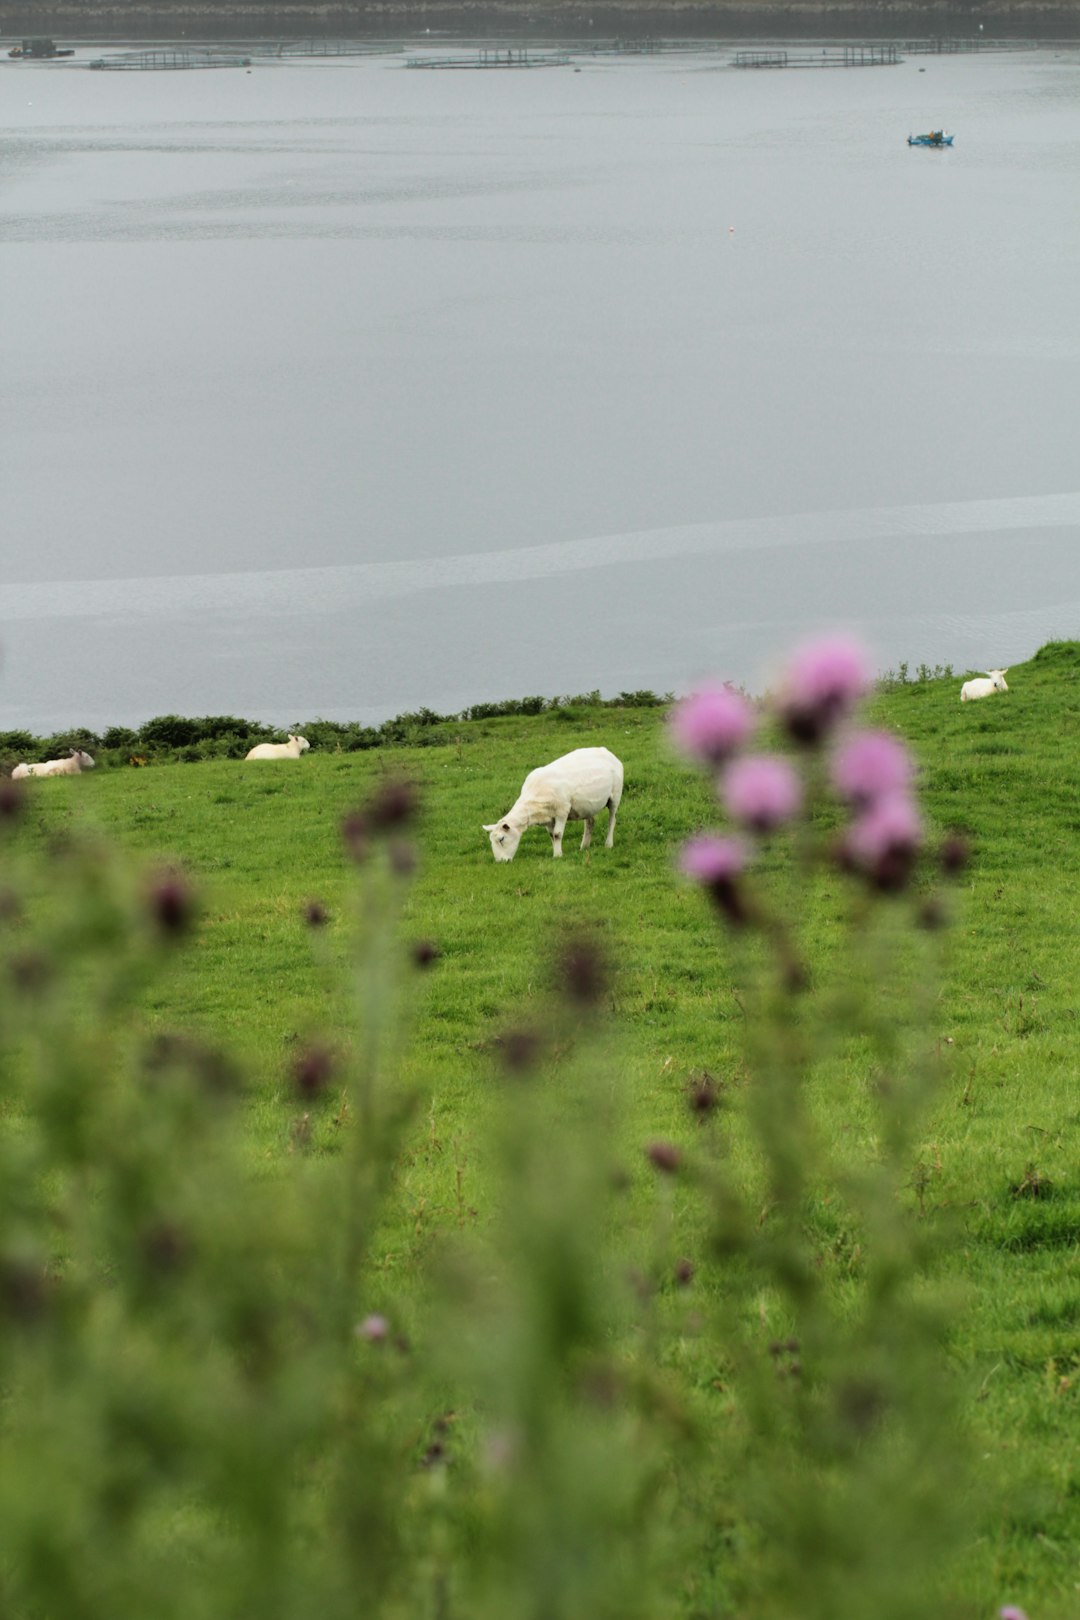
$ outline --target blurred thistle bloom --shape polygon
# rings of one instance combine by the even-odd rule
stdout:
[[[877,887],[886,892],[896,892],[906,885],[922,840],[922,823],[914,803],[905,796],[897,794],[881,800],[873,805],[852,824],[846,839],[846,853],[857,869],[865,873]]]
[[[747,861],[747,845],[737,837],[722,838],[714,835],[705,834],[690,839],[683,846],[679,856],[679,868],[684,874],[709,887],[719,882],[732,882],[743,872]]]
[[[292,1077],[298,1093],[303,1099],[312,1099],[324,1091],[336,1067],[334,1054],[323,1045],[313,1045],[306,1048],[297,1055],[292,1065]]]
[[[571,939],[563,949],[559,964],[559,979],[569,1000],[580,1006],[594,1005],[599,1002],[606,990],[608,979],[607,965],[598,946],[588,938]]]
[[[165,872],[154,879],[149,890],[148,901],[150,912],[162,933],[172,936],[178,936],[187,932],[194,920],[195,902],[193,889],[184,876],[176,872]]]
[[[788,761],[778,756],[758,755],[737,759],[725,771],[722,783],[724,801],[732,818],[760,834],[772,831],[795,817],[802,804],[802,786],[797,773]]]
[[[966,868],[970,859],[970,845],[960,834],[951,834],[945,839],[940,852],[940,863],[942,872],[947,876],[957,876]]]
[[[729,686],[707,686],[677,704],[670,717],[670,730],[677,745],[683,753],[698,761],[713,765],[723,764],[746,741],[755,729],[757,721],[753,708],[746,698]]]
[[[305,920],[309,927],[318,928],[326,925],[329,921],[329,913],[324,904],[315,898],[307,902],[304,913]]]
[[[868,691],[872,683],[872,673],[868,657],[860,643],[838,634],[808,643],[792,655],[783,680],[779,704],[781,717],[790,735],[799,742],[816,744]]]
[[[1012,1605],[1006,1605],[999,1610],[999,1620],[1028,1620],[1026,1613],[1019,1607]]]
[[[0,821],[7,820],[14,820],[21,812],[25,805],[25,793],[19,784],[6,778],[0,781]]]
[[[389,1337],[390,1325],[386,1317],[378,1313],[372,1313],[365,1317],[356,1327],[355,1332],[357,1337],[373,1343],[382,1343]]]
[[[680,870],[703,886],[716,904],[733,924],[740,925],[750,920],[739,880],[747,862],[747,845],[738,837],[723,838],[707,834],[691,838],[682,848],[679,858]]]
[[[832,764],[832,782],[841,798],[858,808],[866,807],[882,799],[905,793],[909,787],[912,775],[912,761],[904,744],[885,731],[859,731],[847,738],[837,752]]]
[[[438,946],[433,940],[423,939],[415,942],[412,947],[411,952],[412,961],[417,968],[425,969],[433,965],[439,958],[441,953]]]
[[[418,807],[419,795],[415,784],[407,778],[390,777],[379,786],[367,805],[368,820],[373,831],[382,832],[400,829],[411,822]]]
[[[681,1164],[682,1155],[680,1150],[676,1145],[664,1140],[657,1140],[649,1143],[645,1150],[646,1156],[654,1168],[666,1174],[673,1174],[677,1172]]]
[[[361,811],[353,811],[344,818],[341,824],[342,837],[349,855],[356,863],[361,863],[367,859],[370,852],[370,829],[367,818]]]

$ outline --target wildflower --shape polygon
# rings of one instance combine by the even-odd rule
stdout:
[[[759,755],[739,759],[729,766],[723,778],[723,793],[726,806],[733,819],[761,834],[770,832],[791,819],[797,814],[802,802],[802,787],[796,772],[787,761],[777,756]]]
[[[315,1045],[304,1049],[296,1058],[292,1066],[292,1077],[297,1090],[302,1098],[308,1099],[318,1096],[325,1088],[333,1072],[335,1065],[333,1054],[325,1046]]]
[[[1027,1614],[1020,1608],[1013,1605],[1006,1605],[999,1610],[999,1620],[1027,1620]]]
[[[645,1150],[646,1156],[653,1167],[665,1174],[675,1174],[680,1167],[682,1155],[678,1147],[668,1141],[657,1140],[650,1143]]]
[[[682,1287],[687,1287],[694,1277],[695,1271],[694,1265],[689,1259],[683,1258],[676,1263],[674,1274],[677,1284]]]
[[[0,781],[0,821],[9,820],[14,821],[21,813],[25,806],[25,795],[23,789],[17,784],[6,778]]]
[[[711,1113],[719,1106],[720,1096],[720,1088],[710,1074],[703,1072],[691,1085],[689,1093],[689,1105],[692,1112],[703,1117]]]
[[[372,831],[381,832],[395,830],[408,824],[414,817],[418,804],[418,794],[415,785],[406,778],[390,778],[383,782],[371,799],[367,808]]]
[[[892,795],[871,806],[851,827],[846,839],[847,853],[858,869],[870,877],[875,886],[885,892],[897,892],[906,885],[922,840],[922,825],[915,805],[903,795]]]
[[[793,655],[787,670],[780,702],[781,717],[790,735],[798,742],[816,744],[868,692],[871,682],[871,672],[866,653],[858,642],[843,636],[833,636],[806,644]]]
[[[729,686],[708,686],[678,703],[670,717],[670,728],[675,741],[682,752],[703,763],[717,765],[724,763],[751,736],[756,724],[756,717],[750,703],[738,692]]]
[[[411,953],[414,965],[421,969],[425,969],[433,965],[438,959],[441,953],[437,944],[429,939],[423,939],[414,943]]]
[[[538,1060],[541,1048],[541,1038],[535,1031],[522,1028],[508,1031],[500,1037],[497,1043],[504,1066],[510,1073],[523,1073],[533,1068]]]
[[[714,835],[701,835],[691,839],[684,845],[679,858],[680,870],[707,889],[714,902],[734,925],[741,925],[750,919],[739,879],[747,861],[747,847],[740,838],[721,838]]]
[[[560,963],[560,977],[569,1000],[581,1006],[589,1006],[598,1003],[606,989],[607,977],[606,967],[601,953],[595,944],[585,938],[569,941],[563,952]]]
[[[966,840],[958,834],[951,834],[943,843],[940,853],[940,863],[942,872],[947,876],[958,876],[966,867],[970,858],[970,848]]]
[[[162,934],[178,936],[188,931],[194,918],[194,896],[191,887],[181,873],[165,873],[155,880],[149,893],[149,909]]]
[[[390,1329],[390,1324],[385,1316],[377,1313],[372,1313],[367,1316],[356,1326],[355,1331],[357,1337],[373,1343],[382,1343],[387,1339]]]
[[[869,806],[881,799],[906,792],[912,776],[912,762],[906,749],[900,741],[883,731],[861,731],[848,738],[838,752],[832,766],[832,781],[839,795],[850,804],[860,808]]]
[[[370,830],[367,817],[361,812],[353,811],[344,818],[341,825],[342,837],[349,855],[358,864],[364,862],[368,857],[370,850]]]
[[[313,898],[306,905],[304,914],[307,925],[312,928],[319,928],[325,926],[329,921],[329,913],[323,903]]]

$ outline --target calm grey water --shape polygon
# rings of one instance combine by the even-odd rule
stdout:
[[[74,64],[0,64],[0,644],[0,727],[132,723],[158,712],[237,712],[283,724],[319,715],[370,720],[422,704],[448,711],[485,698],[629,688],[682,689],[707,674],[761,684],[778,649],[817,626],[858,627],[885,668],[902,660],[981,668],[1018,662],[1050,635],[1080,635],[1080,53],[1044,51],[910,60],[893,68],[741,74],[714,55],[595,61],[532,72],[416,72],[393,59],[255,64],[253,71],[99,74]],[[906,133],[942,124],[957,134],[951,152],[908,150]]]

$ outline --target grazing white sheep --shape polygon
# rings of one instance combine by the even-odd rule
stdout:
[[[73,749],[68,757],[35,764],[19,763],[12,772],[12,779],[74,775],[95,768],[95,761],[87,752]]]
[[[546,826],[551,837],[554,857],[562,856],[562,839],[567,820],[584,820],[582,850],[590,846],[595,816],[606,808],[610,811],[605,847],[612,847],[617,812],[623,790],[624,772],[620,760],[605,747],[579,748],[527,774],[516,802],[500,821],[485,826],[496,862],[509,862],[514,857],[524,831],[532,825]]]
[[[288,759],[298,759],[301,753],[308,750],[310,746],[308,740],[301,736],[290,734],[286,743],[262,743],[255,746],[246,754],[245,760]]]
[[[999,669],[988,671],[986,677],[974,678],[964,683],[961,690],[960,701],[965,702],[985,698],[997,692],[1007,692],[1008,688],[1004,678],[1008,671]]]

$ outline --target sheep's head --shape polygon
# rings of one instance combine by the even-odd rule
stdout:
[[[483,830],[489,834],[493,854],[496,862],[508,862],[513,859],[522,835],[522,829],[513,827],[507,819],[493,824],[483,824]]]
[[[1007,692],[1008,688],[1004,677],[1007,673],[1007,670],[991,670],[986,673],[993,683],[995,690],[1002,692]]]
[[[95,760],[87,753],[83,751],[72,751],[79,764],[80,770],[85,770],[95,768]]]
[[[310,745],[307,739],[298,735],[289,734],[288,741],[291,743],[296,743],[301,753],[309,749]]]

